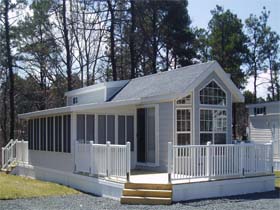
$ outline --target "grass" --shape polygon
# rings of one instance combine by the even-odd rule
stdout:
[[[24,198],[38,197],[45,196],[58,196],[65,195],[78,194],[79,192],[75,190],[62,185],[57,184],[53,183],[36,180],[24,177],[17,176],[13,175],[8,175],[4,173],[0,173],[0,200]]]
[[[275,188],[276,186],[279,190],[280,188],[280,171],[275,171]]]

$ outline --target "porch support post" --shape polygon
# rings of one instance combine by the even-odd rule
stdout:
[[[71,113],[71,126],[70,124],[71,129],[70,132],[71,130],[70,137],[71,138],[70,145],[70,150],[73,155],[74,153],[74,172],[76,172],[76,155],[78,155],[78,152],[76,151],[77,147],[77,138],[76,140],[77,134],[77,117],[76,113]],[[53,119],[55,122],[54,118]]]
[[[106,146],[107,150],[106,148],[107,152],[107,156],[106,154],[107,159],[106,164],[107,162],[106,172],[106,176],[108,177],[110,176],[111,164],[111,153],[110,149],[111,150],[110,146],[111,142],[109,141],[106,142],[107,148]]]
[[[127,182],[130,182],[130,177],[131,161],[131,144],[129,141],[125,144],[127,145],[126,149],[127,151],[126,150],[127,154],[126,152],[127,156],[127,159],[126,164],[127,162],[126,170],[126,174]]]
[[[245,159],[245,143],[242,141],[240,144],[241,154],[241,156],[240,161],[241,159],[240,166],[240,170],[241,176],[244,176],[245,174],[244,167],[245,163],[244,165]]]
[[[89,168],[89,175],[91,175],[93,170],[92,171],[93,167],[93,144],[94,142],[93,141],[89,141],[90,147],[90,158],[89,165],[90,163]]]
[[[209,141],[207,142],[206,153],[206,174],[208,178],[209,181],[210,179],[211,171],[210,173],[211,167],[211,160],[210,162],[211,158],[211,154],[212,156],[211,151],[211,142]]]
[[[168,142],[168,183],[171,183],[172,179],[171,181],[172,166],[172,154],[173,146],[172,142]]]
[[[273,141],[270,141],[269,144],[269,164],[271,168],[271,173],[273,174],[274,173],[273,162]]]

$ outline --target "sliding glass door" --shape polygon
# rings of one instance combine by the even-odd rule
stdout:
[[[155,109],[154,107],[151,107],[147,108],[141,108],[137,110],[137,161],[143,163],[152,163],[154,164],[156,160],[156,156],[155,131]]]

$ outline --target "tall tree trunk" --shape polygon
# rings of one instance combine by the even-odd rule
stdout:
[[[131,64],[130,77],[131,79],[135,78],[135,70],[136,66],[135,59],[135,41],[134,39],[136,26],[135,21],[135,4],[134,0],[132,0],[130,1],[131,7],[131,21],[130,38],[130,42],[129,46],[130,50],[130,56]]]
[[[8,132],[7,125],[8,119],[7,115],[8,111],[7,102],[7,79],[8,81],[7,71],[5,71],[5,75],[6,79],[5,83],[4,83],[2,88],[3,92],[3,102],[2,100],[3,105],[3,109],[2,113],[3,119],[1,126],[2,134],[4,141],[4,145],[1,146],[5,146],[8,142]]]
[[[168,71],[169,67],[169,49],[170,48],[166,47],[166,71]]]
[[[156,60],[157,58],[157,29],[156,25],[157,21],[157,15],[156,2],[153,2],[153,12],[152,17],[153,15],[152,20],[152,32],[153,30],[152,39],[152,69],[153,73],[157,73],[156,64],[157,64]]]
[[[70,43],[68,35],[68,29],[66,15],[66,0],[63,0],[62,10],[63,26],[64,41],[66,53],[66,59],[67,77],[67,83],[68,91],[72,90],[72,64],[70,48]]]
[[[117,79],[116,61],[115,58],[115,25],[115,17],[114,10],[112,5],[111,0],[107,0],[108,8],[108,9],[110,13],[111,18],[110,35],[110,58],[112,67],[112,71],[113,81],[116,81]]]
[[[273,73],[273,69],[274,67],[271,60],[269,61],[270,67],[270,78],[271,88],[272,100],[275,100],[275,85],[274,87],[275,82]]]
[[[15,117],[14,98],[14,76],[12,60],[10,37],[10,33],[9,16],[9,10],[10,4],[9,0],[5,0],[4,16],[5,28],[5,34],[6,48],[7,66],[9,74],[9,90],[10,110],[10,139],[14,139],[14,135]]]
[[[257,101],[257,78],[258,74],[257,69],[257,65],[255,61],[255,63],[253,69],[254,67],[253,72],[254,76],[253,74],[254,78],[254,90],[253,94],[254,98],[254,103],[258,102]]]

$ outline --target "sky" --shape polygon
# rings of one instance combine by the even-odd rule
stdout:
[[[238,16],[244,23],[245,19],[249,17],[250,14],[255,14],[258,16],[260,15],[263,7],[270,11],[270,17],[268,21],[268,25],[275,31],[280,35],[280,0],[188,0],[189,4],[188,9],[189,14],[192,21],[192,25],[201,28],[207,28],[208,23],[212,16],[210,12],[217,5],[223,6],[225,10],[229,9],[232,12]],[[262,97],[266,98],[267,94],[267,88],[268,84],[265,83],[257,87],[258,97]],[[259,83],[267,82],[269,77],[268,73],[262,73],[258,82]],[[253,91],[253,79],[249,77],[248,83],[245,90]]]

